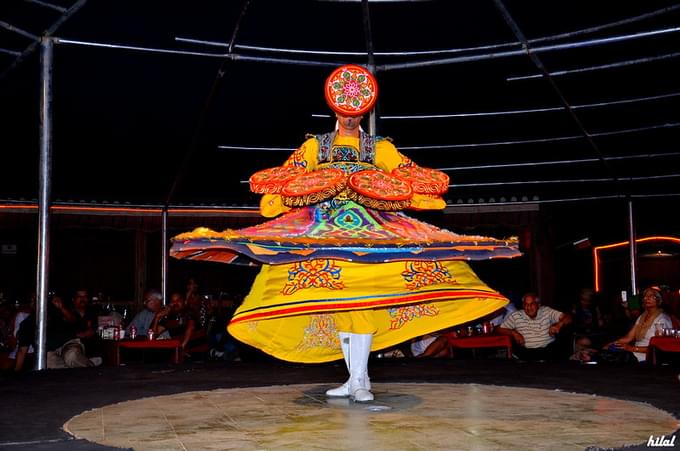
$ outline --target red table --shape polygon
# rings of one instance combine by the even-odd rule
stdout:
[[[647,358],[651,360],[652,364],[656,365],[656,351],[658,350],[666,352],[680,352],[680,338],[671,337],[663,336],[656,336],[651,338],[648,347]]]
[[[488,335],[483,335],[467,337],[449,337],[448,340],[450,346],[454,348],[466,348],[470,349],[479,348],[496,348],[501,347],[506,348],[508,359],[512,358],[512,341],[510,337],[505,335],[490,334]]]
[[[181,363],[183,358],[183,353],[180,339],[170,339],[156,340],[140,339],[136,340],[124,339],[126,340],[113,341],[114,347],[114,362],[115,366],[120,366],[120,349],[122,348],[147,350],[150,349],[174,349],[172,363]]]

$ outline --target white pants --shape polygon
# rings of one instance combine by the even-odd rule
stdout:
[[[47,351],[47,369],[84,367],[93,366],[93,363],[85,356],[85,348],[79,338],[75,338],[66,342],[60,347],[52,351]]]

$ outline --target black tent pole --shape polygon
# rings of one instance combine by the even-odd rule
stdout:
[[[214,98],[220,87],[224,78],[227,64],[232,61],[229,57],[233,50],[233,46],[240,27],[241,22],[249,5],[250,0],[245,0],[242,7],[241,12],[233,30],[227,54],[219,68],[203,107],[199,115],[194,133],[188,149],[185,153],[184,158],[168,191],[162,212],[161,221],[161,237],[162,241],[161,246],[161,289],[163,297],[163,302],[167,304],[168,260],[168,209],[178,187],[184,177],[187,168],[191,162],[194,153],[200,142],[204,125],[207,120]]]
[[[179,185],[184,177],[185,171],[191,160],[200,140],[201,135],[215,96],[221,85],[226,73],[226,66],[231,60],[231,56],[235,40],[240,27],[240,24],[247,10],[250,0],[245,0],[241,12],[234,29],[229,45],[228,50],[219,68],[203,107],[199,115],[191,142],[184,156],[182,163],[179,167],[176,175],[166,197],[165,206],[169,206]]]

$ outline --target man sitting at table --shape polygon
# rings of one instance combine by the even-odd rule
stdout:
[[[135,316],[127,327],[127,336],[130,336],[130,331],[133,325],[136,329],[138,337],[147,336],[148,331],[152,326],[152,324],[157,313],[161,310],[162,304],[162,295],[160,291],[153,289],[145,291],[144,298],[144,309],[135,315]]]
[[[47,306],[47,330],[45,346],[47,351],[46,360],[47,369],[96,366],[101,364],[101,358],[88,359],[85,352],[85,347],[78,335],[77,320],[77,313],[58,296],[54,294]]]
[[[563,327],[571,322],[571,318],[569,314],[558,311],[547,306],[542,306],[538,297],[535,293],[526,293],[522,299],[523,309],[510,314],[497,329],[497,333],[510,336],[513,340],[513,354],[521,360],[545,360],[554,359],[557,353],[557,343],[555,337]]]
[[[207,343],[207,337],[203,330],[201,330],[199,321],[194,310],[189,308],[186,304],[184,294],[176,292],[171,295],[170,301],[170,305],[163,308],[157,312],[153,321],[152,327],[157,337],[162,338],[173,338],[180,339],[183,350],[188,350],[202,344]]]
[[[90,298],[87,290],[81,288],[76,290],[72,299],[73,311],[75,318],[75,325],[76,337],[80,339],[85,348],[86,355],[91,358],[94,362],[99,362],[101,359],[102,352],[99,340],[97,336],[98,316],[98,309],[90,303]]]

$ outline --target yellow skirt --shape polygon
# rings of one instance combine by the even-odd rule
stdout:
[[[337,332],[374,333],[372,351],[383,349],[416,337],[477,319],[495,311],[508,303],[507,298],[492,290],[480,280],[466,263],[459,261],[413,261],[367,264],[328,259],[320,259],[280,265],[264,265],[256,279],[250,292],[236,312],[228,328],[231,335],[241,341],[283,360],[307,363],[319,363],[343,358]]]

